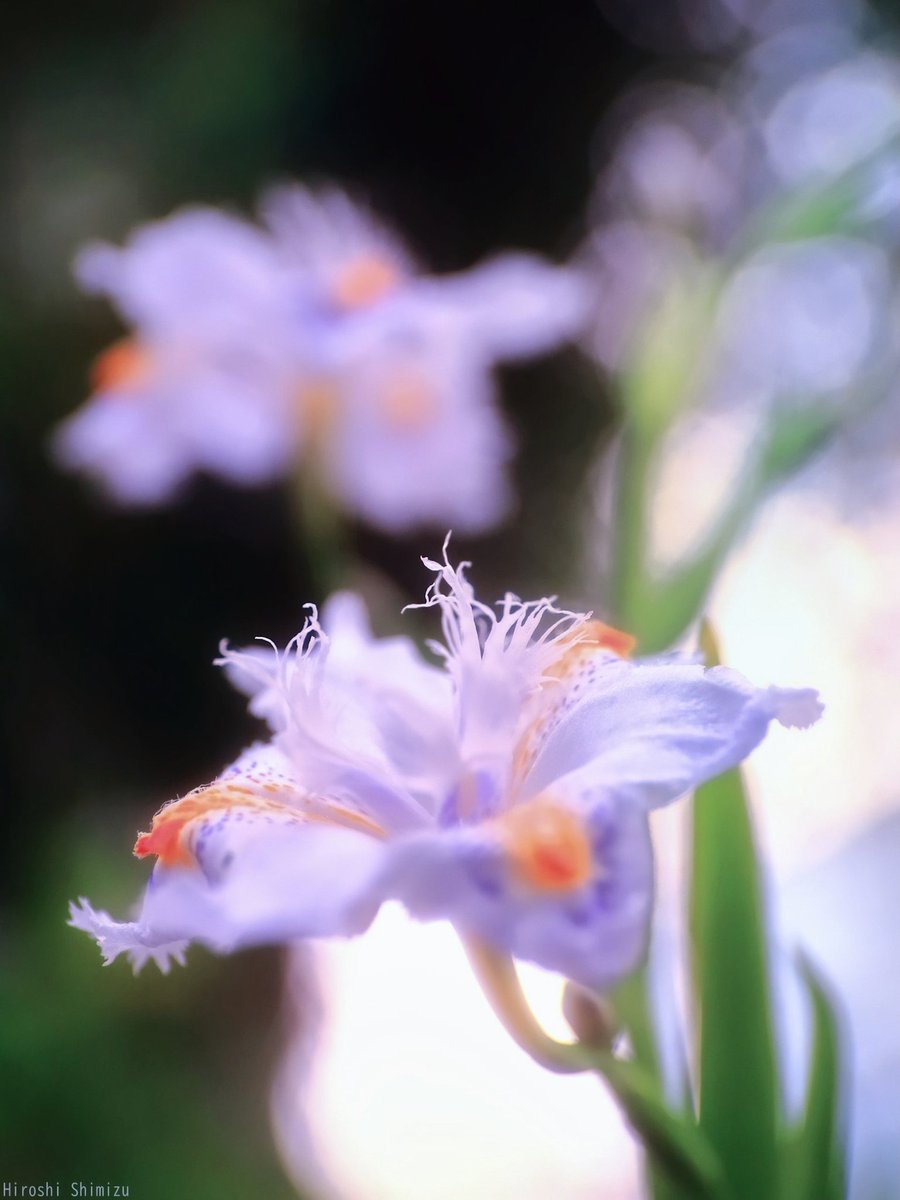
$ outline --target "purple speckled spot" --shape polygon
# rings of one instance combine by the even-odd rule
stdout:
[[[591,820],[589,832],[592,850],[594,858],[602,862],[607,862],[618,841],[618,830],[615,823],[607,813],[594,813]]]

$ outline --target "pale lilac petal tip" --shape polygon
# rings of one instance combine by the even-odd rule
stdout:
[[[73,275],[82,290],[89,294],[106,294],[111,290],[120,271],[121,250],[110,244],[99,240],[88,244],[79,251],[72,264]]]
[[[776,718],[780,724],[788,728],[805,729],[817,722],[824,712],[824,705],[819,698],[818,692],[813,689],[785,689],[772,686],[768,689],[767,694]]]
[[[69,925],[92,936],[99,946],[105,965],[109,965],[123,953],[127,955],[137,975],[145,965],[151,958],[164,974],[168,974],[173,961],[183,966],[188,942],[183,939],[148,945],[137,922],[118,923],[105,911],[95,909],[83,896],[77,903],[71,901],[69,906],[70,916]]]

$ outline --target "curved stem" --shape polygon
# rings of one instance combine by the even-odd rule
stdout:
[[[655,1172],[660,1172],[670,1196],[689,1195],[696,1200],[732,1200],[718,1157],[691,1116],[669,1111],[656,1081],[639,1064],[618,1059],[606,1047],[583,1042],[565,1043],[553,1039],[542,1029],[526,1000],[511,956],[497,951],[473,935],[459,935],[473,969],[486,996],[513,1040],[543,1067],[557,1073],[597,1072],[613,1091],[626,1118],[645,1147]]]
[[[330,593],[348,583],[347,529],[340,512],[323,486],[315,466],[307,462],[295,475],[291,487],[295,522],[306,556],[317,598],[323,602]]]
[[[494,949],[475,936],[460,934],[461,940],[474,972],[485,995],[500,1020],[517,1044],[546,1069],[559,1073],[576,1073],[596,1069],[596,1064],[581,1043],[558,1042],[544,1031],[531,1010],[522,991],[521,984],[512,959]]]

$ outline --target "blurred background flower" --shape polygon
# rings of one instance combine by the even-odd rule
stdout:
[[[56,433],[52,446],[60,465],[92,474],[120,504],[158,504],[171,500],[198,469],[240,484],[263,483],[293,473],[309,506],[339,505],[390,531],[428,524],[474,532],[498,524],[512,503],[504,473],[510,439],[495,410],[489,372],[495,361],[537,355],[576,335],[586,322],[591,290],[586,275],[550,266],[534,256],[504,254],[487,265],[447,277],[420,275],[401,243],[347,196],[333,189],[314,193],[295,185],[275,190],[263,202],[268,232],[213,209],[192,208],[136,229],[122,250],[101,242],[87,247],[76,259],[76,277],[85,290],[109,297],[134,331],[100,354],[93,369],[94,394]]]
[[[603,1118],[599,1088],[530,1071],[470,998],[439,930],[376,928],[372,940],[325,949],[323,1016],[291,966],[282,1039],[280,962],[266,951],[223,963],[205,958],[177,978],[133,980],[124,966],[100,978],[95,950],[64,926],[65,901],[92,880],[102,906],[124,912],[139,870],[120,856],[161,801],[214,774],[243,741],[243,706],[207,667],[220,638],[289,637],[323,576],[311,538],[298,545],[282,488],[239,489],[193,477],[176,508],[122,514],[53,468],[47,438],[85,391],[89,365],[121,332],[105,306],[86,302],[70,281],[71,258],[88,241],[123,242],[131,229],[191,204],[247,213],[268,179],[332,180],[372,204],[437,275],[452,277],[513,247],[588,269],[598,300],[586,355],[571,349],[500,371],[500,413],[521,446],[510,471],[518,517],[477,547],[474,581],[481,593],[559,594],[572,607],[632,606],[645,639],[679,632],[707,591],[726,661],[751,677],[818,686],[829,716],[799,743],[773,736],[751,769],[759,831],[783,905],[786,937],[803,935],[842,992],[854,1036],[855,1196],[892,1195],[900,1186],[893,1143],[896,963],[876,927],[888,914],[898,790],[889,716],[896,702],[899,409],[894,395],[897,351],[897,64],[893,13],[839,0],[684,0],[679,5],[595,0],[403,5],[394,1],[154,3],[138,14],[104,1],[65,15],[18,7],[1,53],[7,105],[0,309],[0,529],[6,668],[2,723],[5,790],[0,957],[0,1104],[4,1172],[21,1180],[122,1177],[137,1195],[290,1196],[310,1181],[311,1152],[353,1200],[423,1195],[423,1171],[477,1195],[527,1195],[521,1166],[578,1194],[634,1195],[636,1153],[611,1103]],[[345,532],[379,632],[393,632],[392,610],[421,592],[420,552],[436,554],[442,533],[395,540],[351,520]],[[653,448],[642,468],[648,511],[610,509],[615,473],[635,458],[616,432],[622,422]],[[629,575],[626,524],[639,530],[639,577],[684,584],[661,629],[645,592],[609,587]],[[679,888],[680,818],[667,812],[656,823],[664,903]],[[428,966],[399,1004],[392,944],[409,937]],[[427,1085],[396,1072],[397,1039],[416,1047]],[[805,462],[802,472],[747,525],[759,498]],[[446,1130],[460,1130],[446,1163],[412,1150],[447,1146]],[[279,1161],[264,1110],[273,1076]],[[361,1061],[379,1084],[375,1102],[353,1072]],[[308,1030],[321,1018],[326,1039],[313,1055]],[[558,981],[534,984],[552,1010]],[[447,1055],[466,1032],[478,1053]],[[748,532],[737,553],[725,558],[738,528]],[[418,1140],[395,1141],[416,1117]],[[364,371],[384,373],[376,353]]]

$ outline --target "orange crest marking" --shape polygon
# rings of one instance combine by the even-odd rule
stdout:
[[[545,672],[547,676],[554,678],[563,678],[576,668],[582,659],[598,650],[605,650],[622,658],[628,658],[637,644],[634,637],[598,620],[587,620],[571,630],[571,643]]]
[[[115,342],[99,355],[93,362],[90,375],[92,391],[99,392],[131,387],[139,384],[146,379],[150,369],[150,356],[144,347],[133,338],[124,338]]]
[[[516,875],[531,888],[543,892],[567,892],[582,886],[592,877],[594,863],[590,842],[583,821],[576,812],[551,799],[539,797],[509,810],[497,821],[502,840]]]
[[[199,787],[181,799],[167,804],[154,816],[150,832],[139,834],[133,851],[137,858],[155,854],[163,867],[194,865],[195,858],[184,836],[187,827],[195,821],[216,811],[241,808],[256,812],[274,813],[301,821],[305,816],[284,802],[253,794],[251,789],[228,780]]]
[[[375,837],[385,837],[384,829],[364,814],[325,798],[318,798],[303,793],[288,781],[262,775],[221,780],[199,787],[181,799],[168,803],[154,816],[150,831],[139,835],[134,847],[136,857],[155,855],[162,866],[193,866],[196,862],[187,833],[193,823],[217,812],[241,810],[254,814],[269,814],[297,824],[315,823],[342,826]],[[290,798],[280,801],[279,794]]]
[[[411,365],[401,366],[394,370],[383,386],[381,398],[382,410],[388,422],[395,428],[410,431],[418,431],[432,423],[437,413],[436,398],[432,387],[424,372]]]
[[[365,308],[383,298],[399,284],[400,276],[395,266],[388,260],[376,254],[366,254],[352,261],[339,272],[333,284],[332,294],[335,301],[341,308],[352,309]]]
[[[572,628],[560,642],[562,649],[559,655],[543,672],[545,685],[533,700],[528,722],[516,745],[513,756],[513,777],[519,784],[523,781],[531,768],[544,741],[572,703],[580,686],[579,678],[593,669],[592,657],[601,649],[626,659],[636,644],[636,639],[599,621],[589,619]]]

